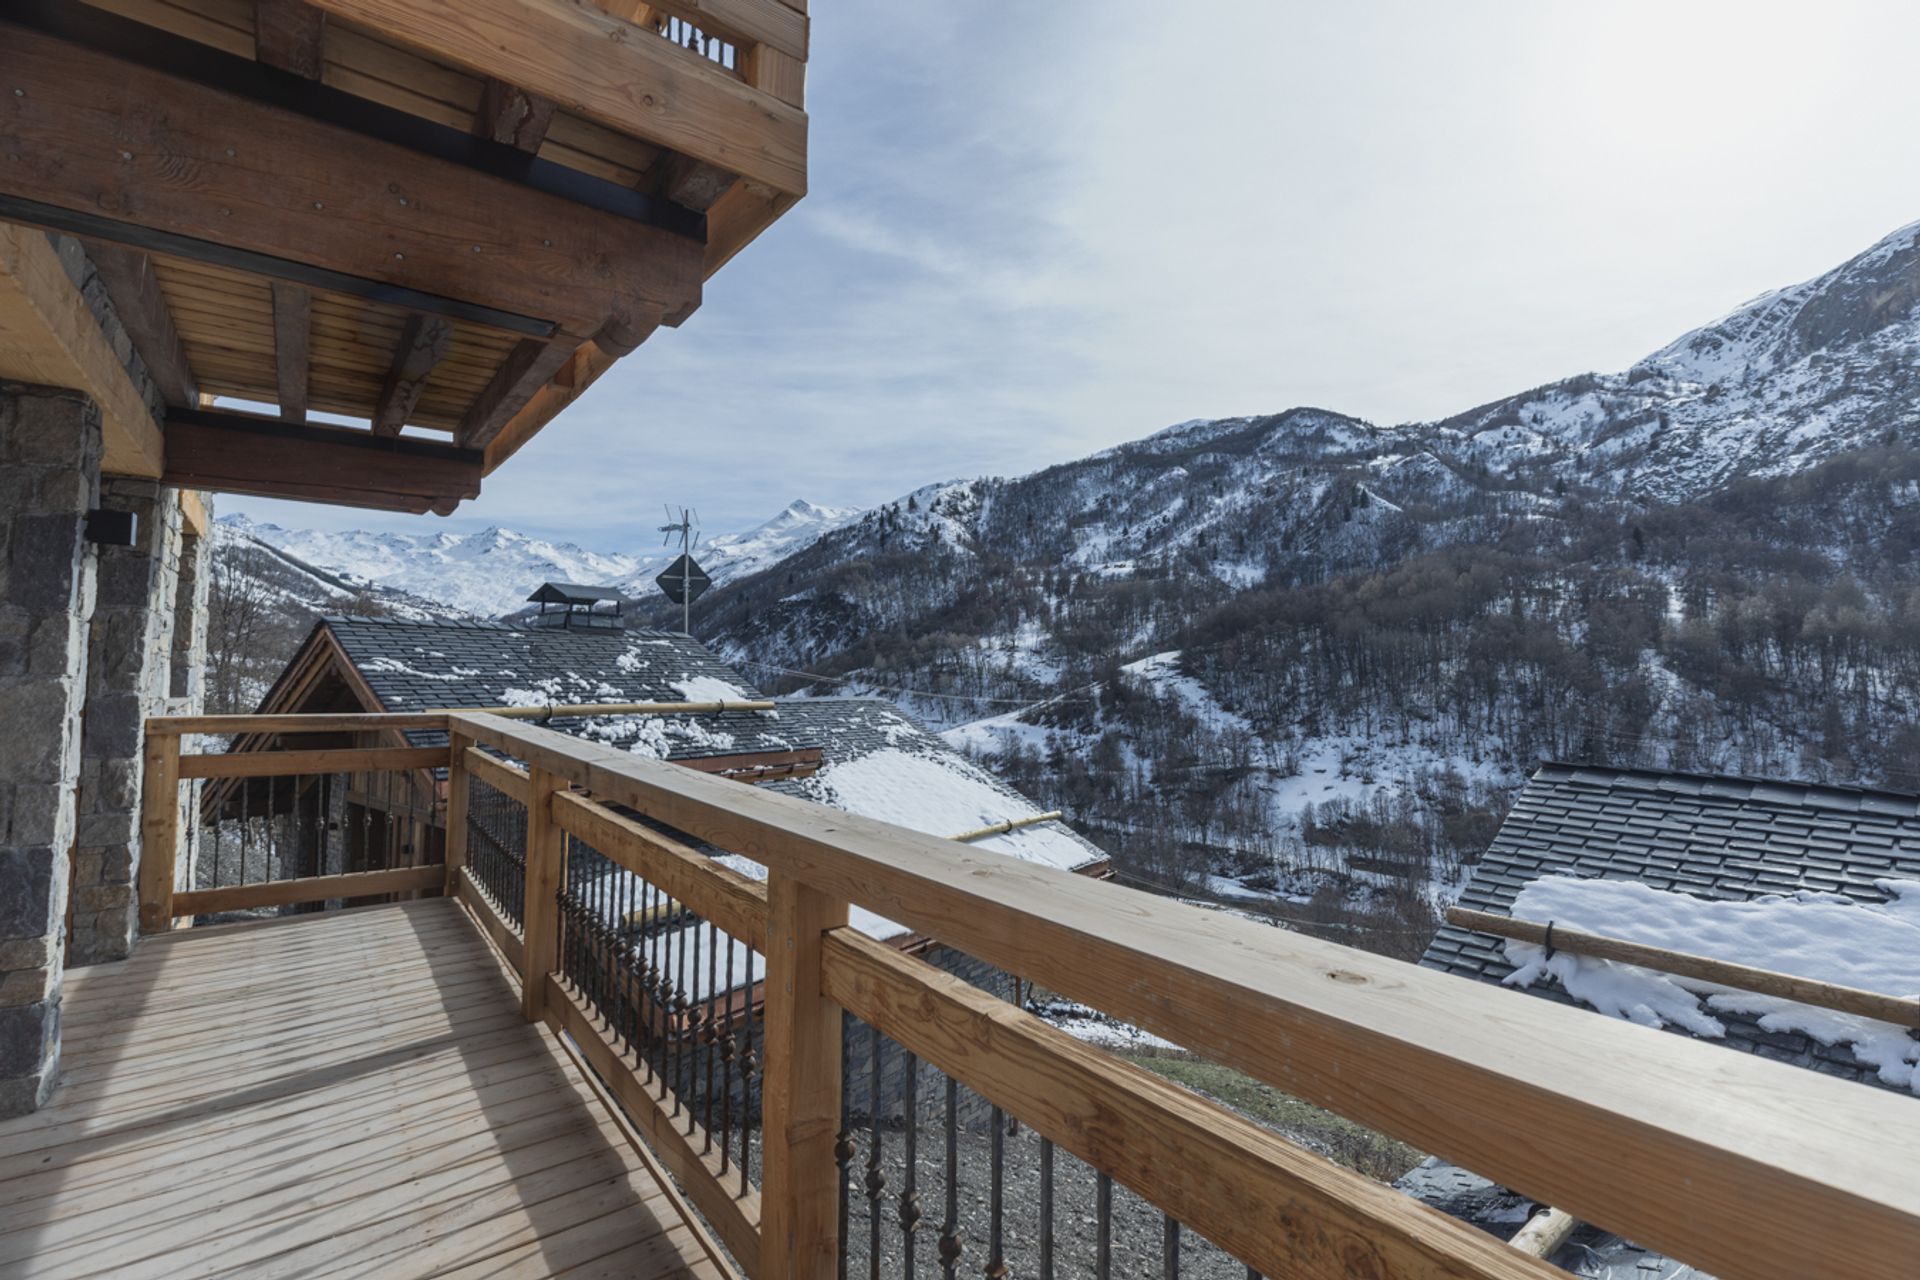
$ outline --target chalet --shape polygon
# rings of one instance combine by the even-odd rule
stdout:
[[[438,630],[327,622],[258,715],[203,716],[209,493],[254,495],[423,515],[458,510],[538,432],[564,449],[572,402],[660,328],[698,322],[706,286],[808,190],[807,0],[16,0],[0,7],[0,1251],[0,1273],[48,1277],[342,1274],[819,1280],[861,1274],[1541,1278],[1548,1264],[1057,1030],[896,939],[924,938],[1727,1278],[1904,1275],[1920,1252],[1920,1111],[1908,1097],[1099,881],[1088,848],[882,706],[768,700],[683,641],[569,616],[545,628]],[[967,1095],[1001,1118],[978,1150],[958,1138]],[[545,645],[601,644],[603,658],[534,663]],[[560,600],[549,611],[604,616],[612,604]],[[636,377],[634,430],[658,430]],[[203,925],[231,913],[292,909],[287,917]]]
[[[1711,981],[1711,971],[1688,973],[1685,958],[1695,956],[1845,987],[1920,997],[1920,796],[1874,789],[1652,770],[1546,764],[1534,773],[1421,965],[1486,983],[1516,985],[1545,1001],[1606,1012],[1698,1040],[1909,1098],[1920,1092],[1920,999],[1887,1000],[1890,1022],[1772,994],[1765,975],[1754,988]],[[1443,1208],[1507,1236],[1527,1219],[1529,1200],[1443,1162],[1433,1160],[1403,1179],[1402,1187]],[[1660,1278],[1698,1274],[1691,1268],[1591,1227],[1580,1227],[1556,1257],[1579,1273]],[[1582,954],[1582,934],[1651,949],[1640,965],[1624,967],[1632,951]],[[1549,933],[1492,932],[1510,918],[1557,927],[1559,943],[1548,950]]]

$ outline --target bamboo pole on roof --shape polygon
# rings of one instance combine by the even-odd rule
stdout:
[[[1920,1028],[1920,998],[1894,996],[1624,940],[1457,906],[1447,909],[1447,922],[1478,932],[1652,969],[1659,972],[1786,999],[1913,1028]]]

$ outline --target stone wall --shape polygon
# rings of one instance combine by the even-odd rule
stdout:
[[[59,1006],[70,851],[76,832],[76,789],[81,763],[81,717],[86,696],[87,630],[94,606],[96,557],[84,536],[85,513],[97,502],[101,445],[100,418],[89,399],[74,392],[0,382],[0,1117],[32,1109],[43,1100],[58,1067]]]
[[[101,506],[136,515],[136,544],[98,549],[97,595],[89,635],[88,685],[82,742],[78,829],[72,874],[70,964],[82,965],[126,958],[130,953],[138,926],[137,876],[145,719],[170,711],[176,636],[175,622],[185,534],[178,491],[152,481],[115,477],[102,485]],[[181,621],[192,632],[192,618]]]

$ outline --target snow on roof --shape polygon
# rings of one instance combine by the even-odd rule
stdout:
[[[1733,927],[1705,919],[1688,903],[1765,904],[1765,913],[1749,918],[1761,933],[1728,936],[1729,960],[1758,954],[1761,967],[1782,967],[1800,926],[1814,906],[1853,911],[1851,927],[1884,929],[1913,909],[1905,884],[1920,881],[1920,796],[1881,790],[1639,769],[1547,764],[1536,770],[1461,896],[1463,906],[1539,919],[1541,896],[1518,905],[1535,883],[1557,877],[1631,885],[1685,899],[1677,910],[1689,913],[1687,931],[1643,940],[1673,949],[1711,954],[1717,937],[1698,931]],[[1814,1032],[1749,1000],[1713,999],[1704,1010],[1694,992],[1677,987],[1672,991],[1637,990],[1625,1005],[1672,1010],[1658,1019],[1669,1029],[1843,1078],[1888,1088],[1910,1088],[1911,1074],[1881,1069],[1890,1052],[1873,1048],[1874,1039],[1830,1038],[1832,1026]],[[1504,981],[1524,959],[1499,938],[1446,924],[1428,947],[1421,964],[1488,982]],[[1550,969],[1526,989],[1547,999],[1584,1004]],[[1617,913],[1592,922],[1593,931],[1617,935],[1631,926],[1631,916]],[[1580,974],[1586,991],[1602,991],[1593,973]],[[1590,887],[1572,893],[1597,895],[1608,891]],[[1656,993],[1665,1004],[1646,1003]]]
[[[1635,882],[1548,875],[1529,884],[1513,901],[1513,915],[1722,960],[1896,996],[1920,996],[1920,881],[1881,881],[1889,902],[1865,904],[1839,894],[1803,892],[1744,901],[1723,901],[1652,888]],[[1550,975],[1577,999],[1607,1014],[1654,1027],[1675,1024],[1703,1038],[1724,1039],[1727,1029],[1715,1010],[1755,1015],[1766,1033],[1802,1033],[1828,1046],[1844,1044],[1887,1085],[1920,1091],[1920,1043],[1902,1026],[1560,950],[1549,959],[1542,947],[1509,940],[1503,949],[1516,968],[1504,982],[1524,988]]]
[[[893,745],[852,760],[831,764],[793,787],[799,794],[845,811],[894,823],[935,836],[950,836],[1041,813],[1040,807],[1007,788],[974,764],[951,750],[913,751]],[[972,842],[972,847],[986,848],[1031,862],[1070,870],[1091,862],[1088,847],[1054,823],[1044,823]]]

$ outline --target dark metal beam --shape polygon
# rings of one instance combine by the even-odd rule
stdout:
[[[170,75],[441,159],[594,209],[705,243],[706,216],[660,198],[535,156],[512,146],[368,100],[265,63],[242,58],[72,0],[9,0],[0,10],[5,20]]]

